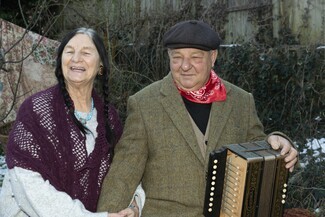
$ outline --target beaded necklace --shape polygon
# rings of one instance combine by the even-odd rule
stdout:
[[[91,109],[90,111],[85,118],[81,117],[82,114],[83,113],[76,110],[75,111],[74,113],[77,119],[84,125],[88,124],[87,123],[87,121],[91,120],[92,116],[93,116],[94,106],[94,102],[92,97],[91,105]]]

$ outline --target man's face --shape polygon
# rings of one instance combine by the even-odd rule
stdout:
[[[217,50],[209,51],[204,51],[199,49],[193,48],[181,48],[179,49],[169,49],[168,53],[170,60],[170,67],[172,74],[174,80],[178,86],[184,90],[189,91],[194,91],[199,89],[205,85],[209,78],[211,70],[217,57]]]

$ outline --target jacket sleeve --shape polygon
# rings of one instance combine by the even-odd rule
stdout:
[[[261,140],[265,139],[266,135],[264,132],[264,128],[258,116],[255,105],[255,101],[252,94],[249,94],[249,117],[248,126],[247,137],[247,141],[254,141]]]
[[[99,200],[98,211],[105,211],[116,212],[128,206],[137,187],[141,181],[148,155],[147,142],[147,136],[142,116],[141,111],[135,97],[131,96],[128,101],[128,116],[126,120],[122,136],[115,148],[115,153],[111,167],[103,182],[103,184]]]

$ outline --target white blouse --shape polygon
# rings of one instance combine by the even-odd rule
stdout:
[[[83,204],[77,199],[72,199],[67,193],[57,190],[50,184],[48,180],[44,180],[40,174],[36,172],[18,167],[13,168],[8,170],[5,176],[0,194],[0,217],[28,217],[26,216],[36,217],[40,216],[45,217],[87,217],[108,217],[108,212],[93,213],[86,210]],[[95,143],[95,139],[97,136],[96,128],[98,124],[97,121],[97,112],[95,108],[92,119],[86,124],[87,128],[92,132],[87,134],[86,139],[86,146],[88,155],[93,151]],[[145,193],[140,184],[137,189],[134,197],[140,209],[140,217],[145,200]]]

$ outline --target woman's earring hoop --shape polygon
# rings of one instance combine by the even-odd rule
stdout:
[[[101,64],[99,70],[98,75],[101,75],[99,76],[103,75],[103,66]]]

